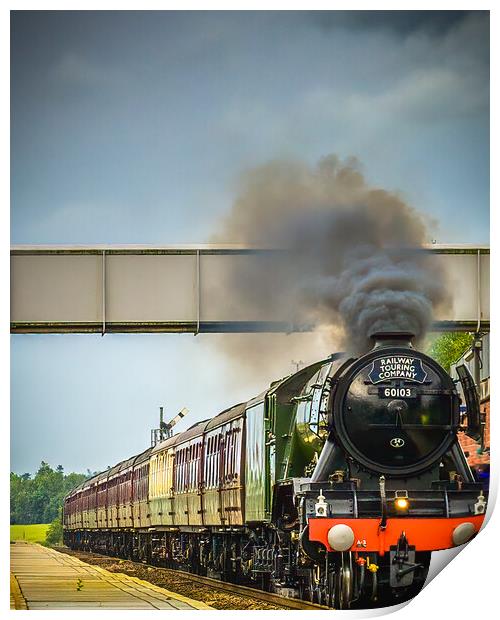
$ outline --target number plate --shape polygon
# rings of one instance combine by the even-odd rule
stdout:
[[[380,398],[392,398],[390,399],[399,398],[417,398],[417,393],[415,388],[403,387],[385,387],[383,388],[379,388],[378,393]]]

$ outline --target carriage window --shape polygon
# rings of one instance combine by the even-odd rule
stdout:
[[[210,486],[212,489],[215,485],[215,478],[216,456],[216,436],[212,436],[212,444],[210,462]]]
[[[217,470],[216,479],[216,486],[220,486],[223,473],[221,470],[222,466],[222,454],[221,454],[223,443],[223,435],[221,431],[217,438],[217,455],[216,466]]]
[[[182,453],[182,457],[181,478],[181,486],[180,490],[182,493],[185,489],[186,471],[186,461],[187,449],[183,448]]]
[[[150,489],[150,494],[152,498],[157,496],[157,491],[157,483],[156,485],[158,462],[158,456],[152,456],[151,463],[150,478],[151,482]]]
[[[193,447],[193,463],[191,467],[191,487],[193,490],[196,484],[196,467],[198,463],[198,446],[195,444]]]
[[[213,450],[212,473],[212,487],[216,487],[218,482],[219,453],[218,452],[219,445],[218,440],[218,434],[213,439]]]
[[[185,474],[186,468],[186,454],[187,450],[184,448],[182,451],[182,457],[181,478],[181,489],[179,490],[183,491],[184,490],[184,486],[186,473]]]
[[[198,468],[198,444],[193,445],[193,462],[191,466],[191,490],[194,490],[196,486],[196,472]]]
[[[168,495],[170,495],[174,484],[173,472],[174,464],[174,455],[170,450],[167,454],[167,468],[166,487],[166,491]]]
[[[233,457],[234,435],[232,429],[228,432],[228,441],[229,443],[227,453],[226,451],[227,456],[227,460],[226,473],[229,478],[232,474],[233,464]]]
[[[180,487],[180,483],[181,461],[181,455],[180,451],[179,451],[175,453],[175,487],[176,491],[178,491]]]
[[[240,428],[236,427],[234,430],[235,434],[235,446],[234,469],[234,478],[237,479],[239,475],[240,464],[241,456],[241,437]]]
[[[153,483],[153,489],[150,490],[151,494],[158,498],[161,494],[161,477],[162,459],[162,455],[158,454],[154,461],[151,461],[151,465],[153,469],[151,478]]]
[[[192,454],[192,466],[191,485],[192,489],[194,489],[196,484],[196,480],[197,476],[196,477],[198,458],[198,447],[196,443],[193,447]]]
[[[156,459],[154,463],[155,468],[153,473],[154,481],[154,496],[158,497],[162,495],[162,477],[163,455],[159,454]],[[153,462],[150,463],[153,465]]]
[[[187,472],[188,458],[187,460],[188,453],[188,449],[184,447],[183,454],[183,465],[182,486],[182,491],[185,491],[186,484],[187,478]]]
[[[206,484],[209,489],[212,485],[212,480],[213,458],[213,450],[214,444],[213,437],[210,437],[208,441],[207,447],[206,464],[207,462]]]
[[[214,444],[213,437],[209,437],[207,445],[206,464],[207,469],[206,476],[206,484],[209,489],[212,485],[212,480],[213,458],[213,446]]]
[[[217,435],[213,437],[213,445],[212,468],[212,487],[215,487],[217,485],[218,469],[218,437]]]
[[[174,458],[173,456],[174,462],[174,478],[173,482],[174,490],[177,490],[179,485],[178,484],[179,461],[178,452],[174,452]]]
[[[177,474],[177,488],[180,492],[181,486],[182,476],[183,458],[182,460],[183,455],[183,451],[181,449],[179,452],[179,460]]]
[[[190,446],[189,449],[188,475],[187,484],[187,488],[190,489],[192,485],[193,479],[193,472],[194,450],[194,446]]]
[[[182,451],[181,449],[178,453],[177,475],[177,490],[179,491],[181,486],[182,466]]]
[[[166,493],[167,471],[167,453],[165,452],[163,453],[162,454],[162,459],[161,480],[161,484],[160,482],[161,490],[161,494],[163,497]]]
[[[191,490],[193,490],[195,486],[196,482],[196,478],[197,458],[197,446],[196,444],[192,446],[192,458],[191,467],[190,486]]]

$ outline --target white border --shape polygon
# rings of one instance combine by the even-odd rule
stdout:
[[[456,619],[477,616],[489,616],[496,602],[497,558],[498,541],[496,531],[500,524],[500,518],[496,510],[492,515],[486,529],[435,579],[404,609],[405,619],[421,619],[423,614],[442,615]],[[0,40],[4,81],[1,122],[2,147],[1,154],[3,207],[0,211],[0,231],[4,259],[1,270],[3,290],[2,317],[2,357],[1,422],[3,473],[9,472],[9,406],[10,400],[8,376],[9,362],[9,309],[7,292],[9,283],[9,210],[7,206],[10,199],[9,172],[9,14],[5,9],[1,13]],[[235,2],[170,2],[167,7],[165,2],[146,0],[140,3],[90,0],[86,2],[69,2],[53,1],[44,6],[39,2],[9,2],[9,8],[16,10],[103,10],[152,10],[176,9],[203,10],[211,9],[224,10],[246,9],[257,10],[312,10],[316,9],[333,10],[394,10],[402,8],[401,2],[381,2],[339,1],[334,3],[325,1],[308,3],[267,1],[239,2],[236,8]],[[458,10],[462,9],[491,10],[491,28],[495,35],[491,39],[492,77],[498,73],[498,21],[494,2],[458,2],[421,0],[421,2],[406,2],[403,8],[417,10]],[[497,123],[495,111],[499,109],[496,80],[492,82],[491,94],[491,120],[492,154],[490,166],[491,174],[491,205],[498,206],[498,190]],[[7,516],[8,476],[4,475],[2,486],[2,528],[5,559],[9,550],[6,535],[9,522]],[[367,617],[397,611],[393,608],[377,612],[333,612],[336,616]],[[497,471],[498,465],[494,449],[492,453],[492,483],[491,494],[496,497],[498,481]],[[0,562],[0,577],[3,594],[7,594],[7,561]],[[491,215],[491,236],[494,240],[498,229],[497,208],[493,208]],[[494,446],[499,445],[497,427],[494,419],[492,429]],[[492,376],[498,376],[497,358],[491,357]],[[496,288],[494,278],[492,283],[493,313],[496,312]],[[125,611],[128,616],[144,617],[144,612]],[[103,612],[117,618],[123,616],[123,611]],[[494,330],[492,336],[493,345],[492,350],[496,351],[497,338]],[[495,417],[495,389],[490,403]],[[63,615],[84,614],[88,617],[89,612],[73,611]],[[495,268],[496,255],[493,251],[493,273],[498,273]],[[248,612],[231,611],[230,614],[243,614]],[[312,612],[287,612],[301,615]],[[183,619],[187,614],[196,612],[182,612]],[[53,615],[53,611],[40,613]]]

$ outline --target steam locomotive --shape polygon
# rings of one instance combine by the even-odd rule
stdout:
[[[268,389],[251,400],[228,409],[85,481],[65,498],[63,516],[65,543],[72,548],[100,552],[166,567],[182,569],[317,602],[338,609],[378,607],[406,601],[421,589],[427,576],[431,552],[467,543],[481,529],[488,495],[475,480],[456,437],[459,429],[478,440],[481,430],[478,397],[471,377],[465,366],[457,368],[467,406],[467,417],[460,418],[458,389],[448,374],[432,359],[413,348],[410,333],[375,334],[373,350],[356,359],[338,353],[271,384]]]

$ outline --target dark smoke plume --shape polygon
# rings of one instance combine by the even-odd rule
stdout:
[[[249,171],[242,179],[239,195],[221,230],[212,239],[217,242],[243,243],[268,248],[278,248],[282,251],[225,267],[221,275],[221,289],[232,292],[231,299],[224,299],[224,307],[234,317],[285,320],[295,325],[310,324],[335,335],[336,344],[358,353],[370,348],[370,333],[383,330],[407,330],[422,338],[430,326],[435,307],[448,302],[443,279],[425,253],[414,250],[429,240],[427,227],[421,215],[396,195],[368,186],[355,159],[342,162],[332,155],[322,159],[314,169],[300,162],[273,162]],[[343,328],[343,342],[339,343],[339,328]],[[251,357],[247,339],[245,355]],[[233,351],[239,347],[231,345]]]

